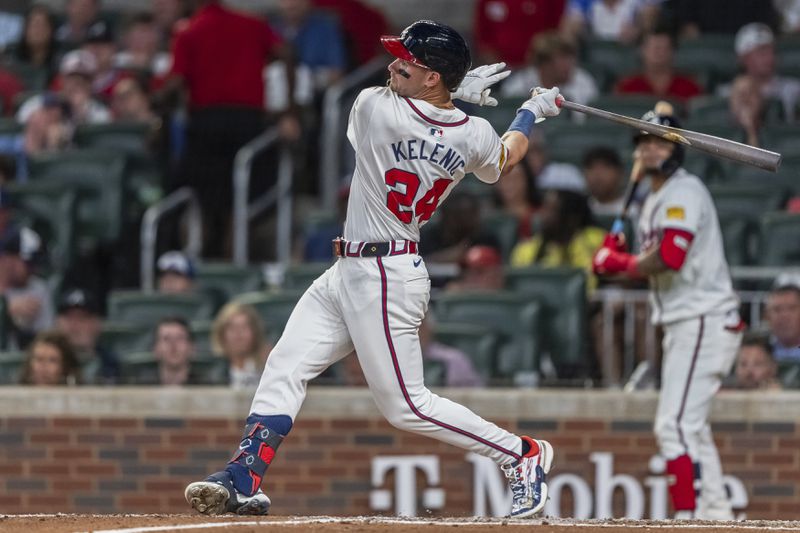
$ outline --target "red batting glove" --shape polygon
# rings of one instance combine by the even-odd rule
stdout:
[[[627,252],[627,244],[624,233],[616,233],[618,234],[607,233],[602,244],[602,248],[608,248],[614,251],[619,252]]]
[[[599,275],[622,274],[632,277],[639,277],[637,260],[636,256],[607,247],[603,246],[595,253],[592,263],[594,273]]]

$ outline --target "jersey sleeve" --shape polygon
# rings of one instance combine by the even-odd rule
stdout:
[[[378,88],[369,88],[361,91],[355,101],[350,112],[347,129],[347,137],[354,150],[358,150],[359,139],[363,140],[369,120],[375,108]]]
[[[508,150],[490,124],[484,119],[476,117],[470,117],[476,122],[474,147],[474,152],[465,170],[473,173],[482,181],[486,183],[494,183],[498,180],[507,160]]]
[[[667,191],[658,206],[654,218],[656,229],[663,230],[669,228],[687,231],[693,235],[697,233],[701,217],[703,193],[694,187],[683,186]]]

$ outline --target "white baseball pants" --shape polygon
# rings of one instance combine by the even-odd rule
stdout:
[[[340,259],[311,285],[295,307],[283,333],[268,359],[251,407],[251,413],[261,415],[287,415],[294,420],[305,398],[307,383],[331,365],[355,349],[368,386],[381,413],[395,427],[434,438],[490,458],[501,465],[519,460],[522,446],[519,437],[481,418],[465,407],[431,393],[423,384],[423,365],[418,332],[429,303],[430,283],[426,268],[419,255],[403,254],[383,257],[349,257]]]
[[[729,373],[735,360],[741,341],[741,333],[726,329],[725,315],[706,315],[699,317],[664,325],[662,380],[655,425],[655,432],[662,455],[669,461],[687,453],[692,461],[700,464],[700,491],[697,507],[697,516],[707,513],[730,513],[730,503],[723,484],[721,464],[708,421],[712,398],[719,389],[723,378]]]

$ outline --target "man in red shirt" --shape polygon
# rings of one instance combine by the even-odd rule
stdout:
[[[477,49],[477,58],[474,64],[493,63],[502,61],[513,67],[521,65],[525,62],[527,49],[534,35],[547,30],[557,29],[565,8],[565,0],[479,0],[476,5],[474,33]]]
[[[267,125],[264,104],[265,92],[263,70],[266,63],[278,54],[288,56],[279,36],[272,31],[265,21],[228,9],[218,0],[196,0],[197,9],[187,25],[175,35],[172,52],[173,62],[162,96],[185,90],[189,112],[186,133],[186,144],[177,185],[191,185],[196,191],[202,206],[205,232],[204,257],[223,257],[229,255],[227,238],[230,228],[230,215],[232,207],[232,170],[235,154],[242,146],[262,132]],[[300,129],[295,119],[284,117],[279,125],[289,138]]]
[[[667,99],[684,101],[701,94],[703,90],[692,78],[676,74],[673,63],[675,46],[674,37],[666,31],[657,29],[644,35],[640,48],[642,63],[642,72],[618,81],[615,92],[619,94],[648,94]]]

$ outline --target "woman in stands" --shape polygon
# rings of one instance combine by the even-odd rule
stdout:
[[[36,68],[46,69],[48,84],[57,71],[57,44],[54,38],[54,17],[46,6],[39,4],[32,6],[26,17],[23,31],[19,41],[13,48],[10,55],[14,62]]]
[[[228,359],[229,367],[230,385],[234,388],[255,388],[258,384],[268,355],[272,347],[266,338],[264,324],[254,307],[233,302],[229,302],[219,311],[213,325],[211,335],[211,343],[213,352]]]
[[[57,385],[74,385],[78,383],[79,367],[77,356],[65,335],[55,330],[50,330],[39,333],[28,347],[20,383],[26,385],[48,386]]]

